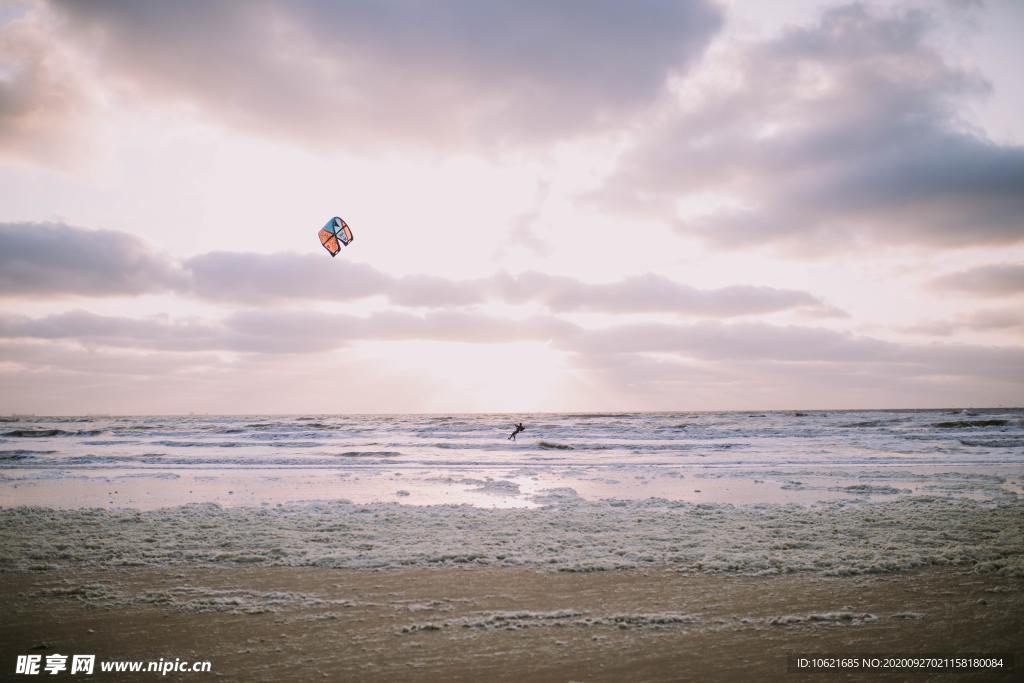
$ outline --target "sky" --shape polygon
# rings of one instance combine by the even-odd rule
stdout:
[[[1024,4],[1013,0],[872,2],[663,0],[528,0],[234,1],[0,0],[0,412],[41,414],[474,412],[910,408],[1024,405],[1024,90],[1019,86]],[[335,214],[349,222],[356,239],[334,259],[318,244],[317,230]]]

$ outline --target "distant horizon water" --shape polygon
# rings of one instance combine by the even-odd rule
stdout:
[[[603,415],[676,414],[828,412],[918,412],[1024,410],[1024,404],[971,405],[926,407],[879,407],[815,408],[804,406],[780,408],[739,408],[690,410],[686,409],[628,410],[597,409],[593,410],[497,410],[405,411],[367,411],[355,412],[333,411],[320,412],[316,411],[262,411],[235,413],[212,411],[164,412],[28,412],[11,411],[0,414],[0,423],[7,418],[30,417],[34,418],[125,417],[175,417],[198,416],[225,417],[259,417],[344,416],[398,416],[483,415],[509,416],[514,415]]]
[[[117,507],[154,508],[201,502],[233,506],[278,504],[312,500],[345,500],[363,503],[392,501],[408,505],[465,504],[488,507],[537,507],[568,500],[634,500],[650,498],[693,502],[813,504],[843,500],[881,500],[920,495],[983,499],[1024,494],[1024,408],[943,409],[630,412],[247,415],[8,417],[0,421],[0,506]],[[523,422],[527,430],[510,440],[513,422]]]

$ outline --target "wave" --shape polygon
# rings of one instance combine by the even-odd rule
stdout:
[[[0,451],[0,456],[5,455],[47,455],[57,453],[57,450],[43,450],[21,449],[7,449],[9,450]]]
[[[573,447],[569,445],[563,444],[554,443],[545,441],[540,441],[538,445],[540,448],[545,449],[569,450],[573,450]]]
[[[1017,448],[1024,448],[1024,438],[1018,438],[1016,439],[1011,438],[1007,439],[990,439],[978,440],[964,439],[960,440],[961,445],[973,447]]]
[[[336,455],[340,457],[371,457],[376,456],[393,457],[402,455],[402,453],[397,451],[347,451]]]
[[[195,441],[181,441],[168,440],[154,442],[158,445],[173,447],[203,447],[230,448],[242,446],[243,444],[239,442],[217,442]]]
[[[932,426],[936,428],[945,429],[950,429],[971,428],[982,427],[1005,426],[1009,424],[1009,421],[1004,419],[989,419],[985,420],[966,420],[946,421],[935,423]]]
[[[296,418],[296,421],[302,422],[301,429],[307,429],[334,430],[338,429],[339,425],[325,423],[314,418]],[[245,425],[250,427],[259,428],[279,427],[283,429],[295,429],[299,425],[295,425],[264,423],[260,423],[256,425]]]
[[[635,415],[635,413],[630,413],[570,413],[559,416],[574,419],[585,418],[616,418],[629,417]]]
[[[106,432],[103,430],[80,430],[72,431],[57,429],[18,429],[5,432],[1,435],[5,437],[24,438],[50,438],[60,436],[97,436]]]
[[[883,494],[887,495],[906,494],[912,493],[911,489],[893,487],[868,484],[859,484],[840,487],[832,487],[828,490],[833,491],[864,494]]]

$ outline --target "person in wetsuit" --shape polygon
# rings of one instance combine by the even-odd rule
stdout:
[[[516,435],[521,432],[526,430],[521,422],[516,424],[514,430],[508,438],[510,440],[516,440]]]

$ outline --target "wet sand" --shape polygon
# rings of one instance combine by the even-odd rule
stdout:
[[[771,577],[687,575],[669,571],[553,573],[508,568],[369,571],[308,567],[193,568],[175,567],[7,572],[0,583],[0,598],[6,606],[0,634],[4,670],[13,671],[15,654],[95,653],[98,659],[166,659],[211,660],[213,673],[170,674],[162,680],[308,681],[313,680],[426,681],[929,680],[1020,680],[1024,655],[1024,579],[972,573],[953,568],[840,578],[798,574]],[[880,655],[1014,653],[1017,671],[966,673],[905,672],[787,673],[788,653]],[[97,672],[91,680],[148,680],[157,674],[114,675]]]

